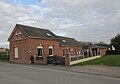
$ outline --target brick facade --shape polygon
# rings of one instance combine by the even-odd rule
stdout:
[[[69,64],[70,59],[68,55],[78,55],[83,54],[83,50],[81,46],[79,44],[75,39],[65,37],[61,37],[57,36],[53,34],[47,30],[43,30],[48,33],[48,32],[53,35],[54,38],[53,38],[49,36],[48,37],[50,38],[46,38],[46,36],[43,36],[44,35],[47,33],[43,33],[43,35],[40,36],[42,36],[45,38],[38,37],[35,37],[35,35],[38,35],[39,36],[39,31],[38,34],[34,34],[37,32],[36,30],[40,30],[38,29],[33,30],[36,31],[36,32],[31,31],[31,28],[27,28],[30,30],[26,31],[27,29],[25,31],[19,26],[16,25],[8,40],[9,40],[10,44],[10,62],[21,63],[27,63],[27,64],[31,63],[31,56],[32,56],[35,58],[33,59],[35,64],[47,64],[47,57],[51,55],[49,55],[50,53],[49,48],[52,48],[52,55],[61,56],[66,57],[65,58],[65,65],[68,66]],[[107,49],[105,48],[97,48],[96,55],[105,55]],[[90,46],[86,47],[88,48],[84,48],[89,50],[89,54],[87,54],[88,56],[86,57],[90,57],[94,55],[94,53],[92,49],[94,49]],[[40,53],[42,52],[42,56],[41,59],[43,60],[37,60],[38,54],[38,52]],[[60,42],[65,39],[66,39],[67,42],[68,40],[68,44],[63,41],[62,44]],[[31,35],[31,32],[34,33],[33,36],[29,36]],[[42,50],[40,51],[38,51],[40,49],[38,48],[42,48]],[[67,52],[65,53],[66,55],[64,56],[64,52]],[[21,27],[25,27],[27,26],[23,26]],[[61,38],[63,39],[61,40],[60,38]],[[41,31],[43,31],[42,29]],[[30,35],[28,35],[29,33]],[[59,38],[56,38],[57,37]]]
[[[83,49],[79,46],[61,46],[58,40],[54,39],[50,39],[36,38],[29,38],[24,31],[20,29],[20,28],[16,26],[13,31],[10,37],[10,41],[9,39],[10,45],[10,62],[23,63],[30,63],[31,61],[31,56],[35,56],[37,57],[38,55],[37,46],[42,46],[43,48],[43,59],[42,61],[38,61],[34,59],[34,60],[36,64],[38,63],[43,64],[47,64],[46,61],[48,54],[48,52],[49,46],[53,46],[53,55],[56,55],[63,56],[63,49],[67,49],[67,53],[69,53],[74,54],[74,50],[76,50],[77,53],[80,49],[81,50]],[[18,58],[15,58],[15,48],[18,48]],[[16,34],[19,34],[20,32],[20,37],[19,35],[17,39],[16,37]]]
[[[4,48],[0,48],[0,52],[6,52],[6,49]]]
[[[106,53],[107,49],[105,48],[100,48],[100,55],[102,56],[106,55]]]
[[[10,62],[23,63],[29,63],[28,59],[29,55],[29,51],[28,38],[24,33],[21,29],[20,31],[20,28],[16,27],[13,31],[13,33],[11,35],[11,39],[9,40],[10,44]],[[15,50],[13,49],[18,48],[18,56],[20,57],[16,58],[15,57]],[[21,37],[20,38],[22,39],[17,39],[16,36],[17,33],[21,33]]]

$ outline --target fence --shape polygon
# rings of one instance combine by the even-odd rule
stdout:
[[[84,54],[80,55],[73,55],[67,54],[65,57],[65,66],[68,66],[80,63],[81,62],[92,60],[98,58],[102,57],[100,55],[96,56],[88,57],[90,56],[86,57]]]

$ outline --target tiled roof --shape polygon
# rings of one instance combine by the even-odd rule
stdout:
[[[59,41],[61,46],[80,46],[80,43],[73,38],[64,37],[60,36],[57,36],[49,30],[45,29],[38,28],[34,27],[27,26],[19,24],[16,25],[21,28],[29,37],[38,38],[52,39],[55,39]]]
[[[26,32],[29,37],[35,37],[42,38],[51,39],[55,39],[56,37],[56,35],[50,31],[46,29],[37,28],[23,25],[17,24],[24,32]]]
[[[61,36],[57,36],[58,39],[60,43],[60,45],[65,46],[80,46],[80,43],[73,38],[63,37]]]

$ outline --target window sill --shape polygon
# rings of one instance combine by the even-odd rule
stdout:
[[[13,59],[17,59],[19,58],[15,58]]]
[[[54,55],[49,55],[49,57],[52,57]]]
[[[39,57],[44,57],[42,56],[36,56]]]

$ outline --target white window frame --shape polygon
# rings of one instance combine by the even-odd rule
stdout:
[[[54,54],[53,50],[53,46],[49,46],[48,53],[49,56],[53,56],[54,55],[53,52]],[[49,49],[52,49],[52,55],[49,55]]]
[[[17,33],[15,34],[15,38],[17,41],[19,37]]]
[[[37,46],[37,50],[40,49],[42,49],[42,55],[43,55],[43,46]],[[43,57],[43,56],[37,56],[39,57]]]
[[[18,33],[19,37],[18,35],[20,41],[21,39],[21,32]]]
[[[13,57],[18,58],[19,57],[18,54],[18,48],[16,47],[15,46],[14,51],[15,56]]]

